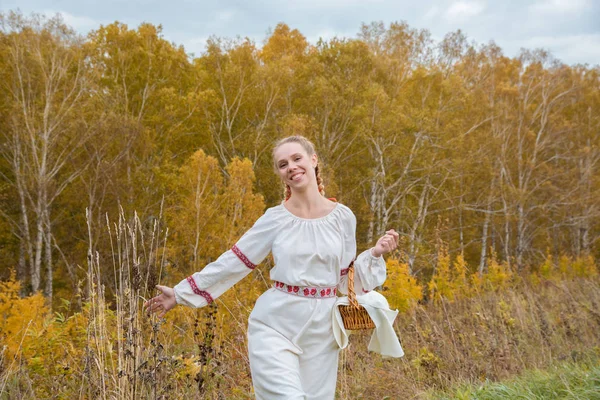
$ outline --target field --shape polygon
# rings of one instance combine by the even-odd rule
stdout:
[[[567,365],[554,371],[554,391],[569,391],[571,386],[579,384],[581,393],[597,388],[600,347],[600,292],[594,265],[586,267],[590,276],[564,276],[557,270],[546,277],[536,274],[529,276],[505,275],[511,284],[484,276],[479,283],[471,279],[461,295],[453,292],[453,300],[433,294],[428,301],[409,300],[394,324],[406,353],[403,359],[386,359],[366,351],[370,332],[354,332],[349,347],[340,354],[338,399],[453,398],[494,398],[512,393],[539,393],[556,365]],[[142,294],[133,270],[123,265],[118,296],[109,302],[101,285],[92,287],[91,301],[84,304],[82,311],[70,314],[60,312],[50,313],[41,294],[18,299],[19,284],[14,280],[2,283],[0,298],[0,327],[3,337],[0,395],[2,399],[39,398],[175,398],[250,399],[252,391],[246,352],[245,326],[253,302],[246,297],[249,287],[259,294],[262,278],[260,272],[231,289],[216,306],[195,310],[180,307],[168,314],[165,321],[146,316],[141,310]],[[524,378],[515,383],[494,385],[489,383],[507,380],[523,374]],[[392,288],[385,286],[383,292],[394,302],[398,296]],[[387,268],[398,269],[399,263],[391,260]],[[551,372],[530,373],[534,368]]]

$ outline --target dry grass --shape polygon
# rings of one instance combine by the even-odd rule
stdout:
[[[44,329],[23,333],[19,353],[8,358],[0,344],[0,398],[112,399],[167,398],[252,399],[252,388],[246,351],[246,321],[257,294],[266,286],[260,271],[240,283],[213,306],[198,311],[180,307],[169,313],[165,321],[143,314],[141,306],[163,274],[166,231],[161,230],[160,218],[147,227],[135,216],[129,220],[122,214],[116,224],[109,224],[113,261],[112,269],[101,265],[100,255],[89,253],[87,300],[82,311],[65,318],[48,313]],[[481,293],[474,297],[453,302],[417,305],[398,317],[395,326],[407,355],[401,359],[385,359],[367,351],[369,332],[353,334],[349,348],[341,353],[337,398],[342,399],[397,399],[426,398],[435,390],[449,390],[459,384],[503,380],[534,368],[545,368],[557,362],[576,362],[593,353],[600,355],[600,292],[597,278],[556,281],[545,280],[535,285],[525,278],[506,290]],[[107,295],[105,287],[110,280],[113,290]]]
[[[453,303],[442,302],[439,306],[432,305],[418,306],[397,319],[396,326],[406,353],[402,360],[387,360],[365,352],[369,336],[362,334],[354,338],[353,346],[349,351],[340,375],[340,398],[419,398],[432,389],[445,390],[459,383],[477,383],[501,380],[521,373],[526,369],[547,367],[558,361],[577,361],[594,352],[600,354],[600,316],[597,311],[600,304],[600,293],[597,280],[580,279],[558,283],[546,281],[535,287],[523,283],[500,293],[484,293],[477,297]]]

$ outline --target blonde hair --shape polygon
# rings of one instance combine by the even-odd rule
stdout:
[[[291,143],[297,143],[301,145],[309,156],[316,154],[315,147],[313,143],[309,140],[303,136],[299,135],[295,135],[278,140],[272,150],[272,155],[274,164],[274,168],[276,169],[275,156],[275,152],[277,148],[284,144]],[[321,195],[325,196],[324,185],[321,176],[320,177],[319,164],[315,168],[315,172],[318,189]],[[291,189],[288,185],[284,183],[284,201],[287,201],[291,196]]]

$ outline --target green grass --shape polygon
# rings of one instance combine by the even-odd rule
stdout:
[[[518,399],[536,400],[563,399],[600,400],[600,364],[597,359],[595,363],[562,364],[546,370],[534,370],[528,371],[518,377],[508,381],[495,383],[489,382],[477,386],[473,385],[462,386],[443,393],[437,392],[431,393],[431,399],[458,399],[462,400],[471,399],[477,400]]]

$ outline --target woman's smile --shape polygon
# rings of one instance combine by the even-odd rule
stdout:
[[[295,172],[290,176],[290,180],[296,182],[301,180],[304,175],[304,172],[302,171],[297,171],[299,172]]]

